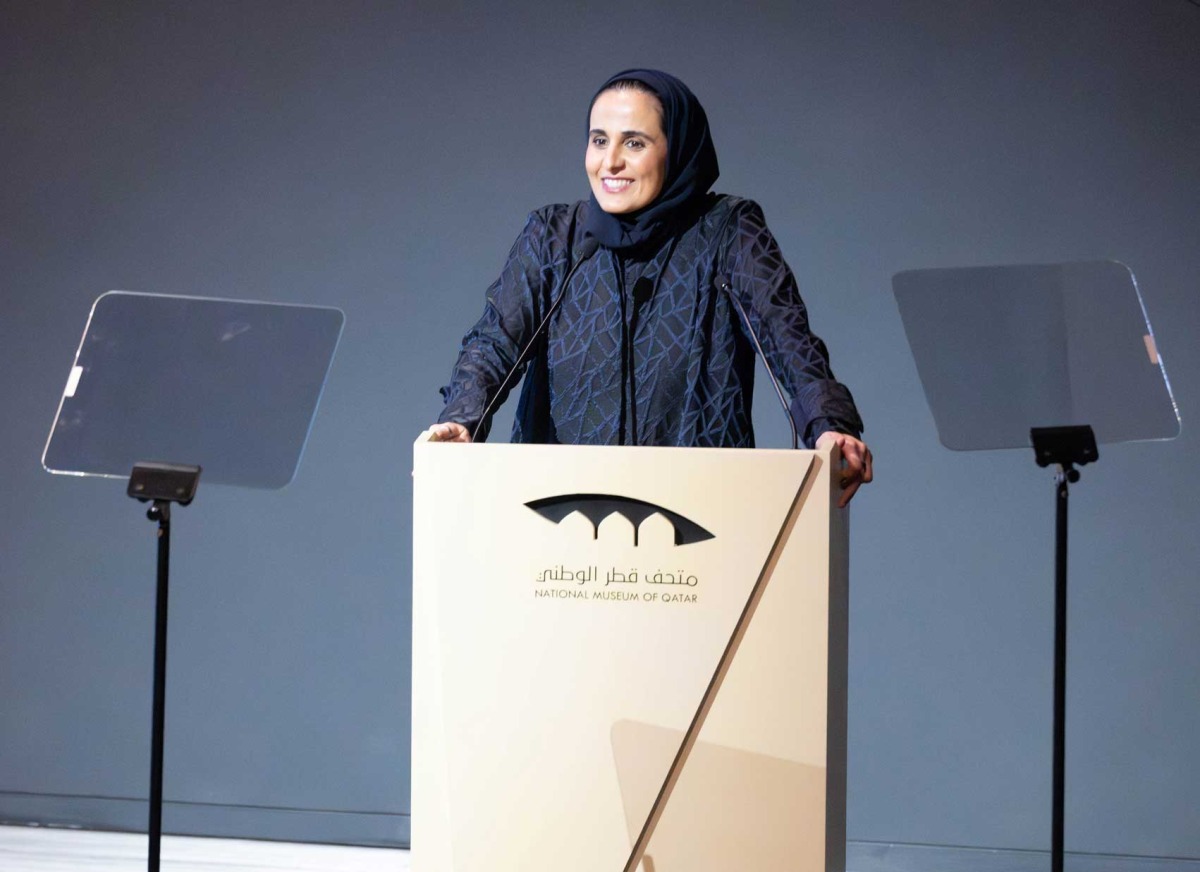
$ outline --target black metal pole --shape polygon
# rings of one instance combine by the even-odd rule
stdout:
[[[1063,872],[1064,843],[1065,753],[1065,705],[1067,625],[1067,559],[1069,482],[1078,480],[1080,474],[1068,464],[1062,467],[1056,481],[1055,596],[1053,735],[1052,818],[1052,839],[1051,850],[1052,872]]]
[[[166,501],[155,501],[147,513],[147,517],[158,522],[158,548],[153,695],[151,774],[150,786],[148,872],[159,872],[162,824],[164,739],[169,573],[170,525],[170,503]]]
[[[1080,474],[1075,465],[1082,465],[1099,459],[1094,431],[1087,425],[1072,426],[1031,428],[1030,435],[1038,465],[1044,467],[1057,463],[1059,470],[1056,480],[1055,582],[1053,709],[1052,818],[1051,849],[1052,872],[1063,872],[1064,846],[1065,748],[1067,637],[1067,577],[1069,484],[1079,482]]]

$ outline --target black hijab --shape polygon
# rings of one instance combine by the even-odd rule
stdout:
[[[589,106],[588,131],[591,107],[599,96],[619,80],[635,80],[644,84],[655,93],[663,107],[663,129],[668,145],[667,171],[662,190],[651,204],[636,212],[618,215],[604,212],[592,193],[585,228],[586,233],[608,248],[618,250],[634,249],[659,240],[670,232],[678,221],[690,215],[719,176],[719,167],[705,112],[697,98],[683,82],[668,73],[645,69],[630,69],[613,75],[598,89]]]

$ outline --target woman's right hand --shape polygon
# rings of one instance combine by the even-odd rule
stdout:
[[[439,442],[452,442],[467,443],[471,442],[471,433],[464,425],[453,422],[446,422],[434,425],[431,429],[432,441]]]

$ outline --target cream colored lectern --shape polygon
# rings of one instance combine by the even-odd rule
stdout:
[[[414,448],[414,554],[412,868],[415,872],[838,872],[844,871],[847,629],[847,516],[835,507],[835,454],[808,451],[440,444],[423,435]]]

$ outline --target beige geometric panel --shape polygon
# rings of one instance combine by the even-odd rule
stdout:
[[[659,872],[725,872],[750,868],[758,872],[824,871],[825,769],[700,741],[691,754],[646,851],[646,868]],[[612,742],[631,839],[635,838],[661,784],[655,776],[656,762],[679,746],[682,732],[623,720],[612,727]]]

